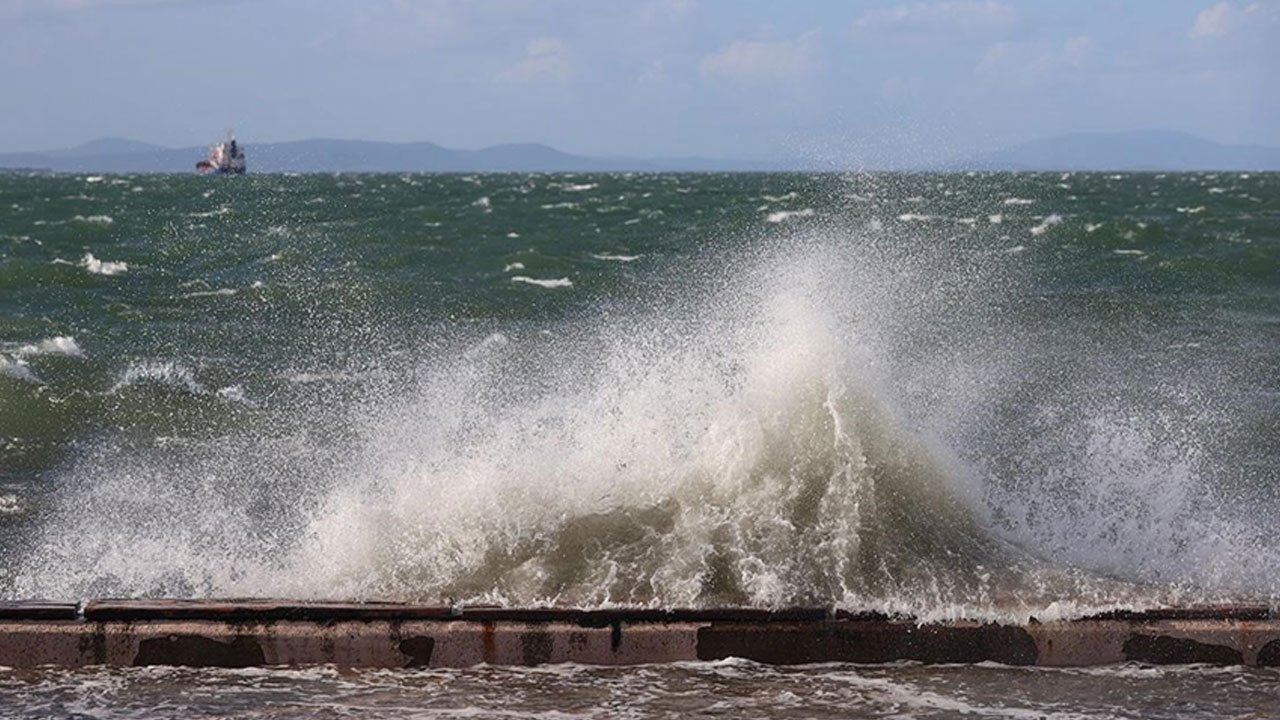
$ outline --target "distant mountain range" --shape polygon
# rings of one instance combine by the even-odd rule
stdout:
[[[829,161],[594,157],[569,154],[542,144],[503,144],[477,150],[453,150],[429,142],[401,143],[327,139],[314,139],[279,143],[245,143],[251,172],[348,172],[619,171],[761,171],[842,169]],[[1137,131],[1133,132],[1076,134],[1038,140],[948,163],[917,169],[966,170],[1068,170],[1077,171],[1280,170],[1280,147],[1223,145],[1184,133],[1161,131]],[[0,154],[0,168],[32,168],[63,172],[190,172],[207,151],[206,147],[168,148],[132,140],[103,137],[66,150]]]
[[[583,171],[738,171],[799,169],[798,163],[694,158],[615,158],[572,155],[542,144],[503,144],[476,150],[449,149],[429,142],[401,143],[332,139],[315,139],[280,143],[244,143],[251,172],[388,172]],[[205,158],[208,147],[168,148],[120,138],[101,138],[66,150],[0,154],[0,167],[38,168],[60,172],[192,172],[196,162]]]
[[[1165,131],[1137,131],[1118,133],[1081,133],[1036,140],[967,159],[954,165],[955,169],[1038,170],[1088,171],[1093,170],[1162,171],[1194,170],[1253,171],[1280,170],[1280,149],[1254,145],[1224,145],[1185,133]]]

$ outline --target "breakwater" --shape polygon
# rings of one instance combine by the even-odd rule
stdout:
[[[96,600],[85,603],[10,602],[0,605],[0,666],[21,667],[51,665],[64,667],[165,665],[211,667],[294,666],[325,664],[358,668],[465,667],[481,664],[523,666],[556,663],[627,665],[744,658],[767,664],[842,662],[1002,663],[1010,665],[1087,666],[1123,663],[1280,666],[1280,614],[1265,606],[1232,605],[1108,613],[1079,619],[1012,625],[966,621],[919,623],[910,618],[815,609],[574,609],[423,606],[393,603],[322,603],[252,600]]]

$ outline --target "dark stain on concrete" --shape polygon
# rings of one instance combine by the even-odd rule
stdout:
[[[429,636],[411,636],[400,640],[398,644],[399,651],[407,657],[408,661],[404,667],[414,668],[429,667],[434,648],[435,640]]]
[[[228,642],[198,635],[170,635],[162,637],[140,640],[138,652],[133,661],[134,666],[161,665],[203,667],[228,667],[232,668],[260,666],[265,664],[263,649],[256,638],[239,634]]]
[[[622,630],[621,621],[615,619],[610,625],[610,638],[611,650],[616,653],[619,649],[622,641]]]
[[[524,665],[532,665],[548,663],[551,659],[553,646],[553,635],[544,631],[521,632],[520,640],[522,660]]]
[[[1259,650],[1257,657],[1257,665],[1264,667],[1280,667],[1280,639],[1270,641]]]
[[[495,664],[496,658],[496,647],[495,628],[493,622],[482,622],[482,657],[484,662],[490,664]]]
[[[1243,664],[1243,656],[1240,650],[1221,645],[1210,644],[1182,638],[1177,638],[1161,635],[1134,633],[1124,642],[1123,651],[1127,660],[1152,664],[1176,664],[1203,663],[1221,665]]]
[[[820,623],[714,623],[698,630],[697,652],[699,660],[715,660],[735,656],[772,664],[798,664],[834,661],[872,663],[912,660],[927,663],[971,663],[992,661],[1013,665],[1032,665],[1039,655],[1034,640],[1023,628],[997,625],[963,626],[918,626],[912,623],[827,621]]]
[[[87,658],[87,664],[100,665],[106,663],[106,640],[105,627],[103,623],[94,623],[92,632],[83,634],[79,638],[77,645],[78,652],[81,658]]]

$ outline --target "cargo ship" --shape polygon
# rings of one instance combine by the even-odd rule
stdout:
[[[211,146],[207,159],[201,161],[196,164],[196,171],[203,174],[207,173],[228,174],[242,174],[246,172],[246,161],[243,147],[238,143],[229,129],[224,141]]]

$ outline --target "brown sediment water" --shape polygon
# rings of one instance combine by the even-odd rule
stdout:
[[[256,600],[102,600],[82,604],[19,601],[0,604],[0,665],[14,667],[149,666],[239,667],[332,665],[356,668],[467,667],[477,665],[528,666],[546,664],[633,665],[740,658],[775,665],[839,662],[870,664],[912,661],[923,663],[986,663],[1070,667],[1133,663],[1280,666],[1280,615],[1265,605],[1208,606],[1111,613],[1075,619],[1013,625],[964,620],[922,623],[908,617],[850,613],[822,608],[586,609],[428,606],[392,603],[345,603]]]

